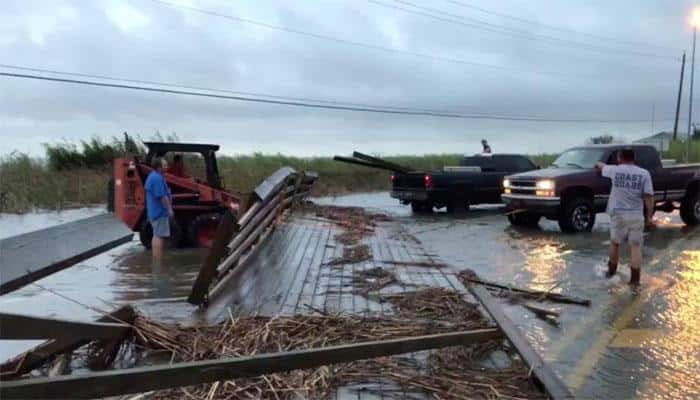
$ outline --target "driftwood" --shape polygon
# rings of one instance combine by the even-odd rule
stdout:
[[[459,275],[460,280],[466,285],[469,284],[476,284],[484,286],[490,290],[500,290],[519,294],[531,299],[545,299],[554,302],[586,306],[590,306],[592,300],[544,291],[520,288],[486,281],[479,278],[471,271],[462,271]]]

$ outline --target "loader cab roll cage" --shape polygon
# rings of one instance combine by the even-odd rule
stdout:
[[[221,180],[216,159],[215,152],[219,150],[221,146],[210,144],[178,143],[176,142],[143,142],[148,150],[145,159],[146,164],[150,167],[152,160],[156,157],[163,157],[168,153],[199,153],[203,158],[205,164],[207,184],[216,189],[222,189]]]

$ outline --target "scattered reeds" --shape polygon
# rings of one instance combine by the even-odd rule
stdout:
[[[390,298],[408,308],[411,303],[416,305],[414,310],[392,317],[364,317],[338,314],[302,315],[287,317],[248,317],[229,320],[216,326],[194,328],[161,324],[139,316],[135,324],[138,332],[133,338],[136,345],[149,351],[168,351],[172,361],[192,361],[314,348],[353,343],[450,332],[488,327],[488,323],[476,309],[476,305],[466,302],[461,295],[450,296],[445,289],[428,289],[419,294],[405,294],[407,299],[399,301],[397,296]],[[492,398],[538,398],[543,396],[529,381],[527,368],[517,360],[508,368],[496,369],[482,368],[479,362],[494,349],[503,345],[501,339],[490,342],[420,353],[426,356],[397,356],[325,366],[319,368],[266,375],[154,392],[145,397],[153,399],[187,398],[196,399],[293,399],[302,398],[317,399],[328,398],[340,387],[369,384],[362,391],[372,390],[373,384],[381,382],[383,396],[389,398],[403,398],[411,393],[423,393],[434,399]],[[437,302],[450,303],[449,313],[444,313],[445,307],[432,304]],[[440,320],[430,320],[439,313]],[[392,385],[400,390],[388,390]],[[427,300],[432,293],[435,300]]]

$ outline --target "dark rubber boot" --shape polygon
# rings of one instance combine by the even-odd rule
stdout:
[[[614,276],[616,274],[617,270],[617,264],[613,264],[613,263],[609,261],[608,264],[608,270],[606,273],[606,278],[610,278]]]
[[[631,269],[630,285],[636,286],[640,285],[640,281],[641,271],[640,269]]]

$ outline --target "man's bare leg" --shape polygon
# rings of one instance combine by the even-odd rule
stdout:
[[[619,260],[619,250],[620,244],[611,241],[609,248],[608,272],[606,273],[606,277],[610,278],[616,274]]]
[[[163,242],[164,242],[163,238],[161,238],[157,236],[153,236],[151,246],[152,253],[152,257],[154,262],[160,262],[162,258],[163,248]]]
[[[641,270],[642,250],[640,245],[630,244],[630,262],[631,272],[630,285],[639,285],[640,281]]]

